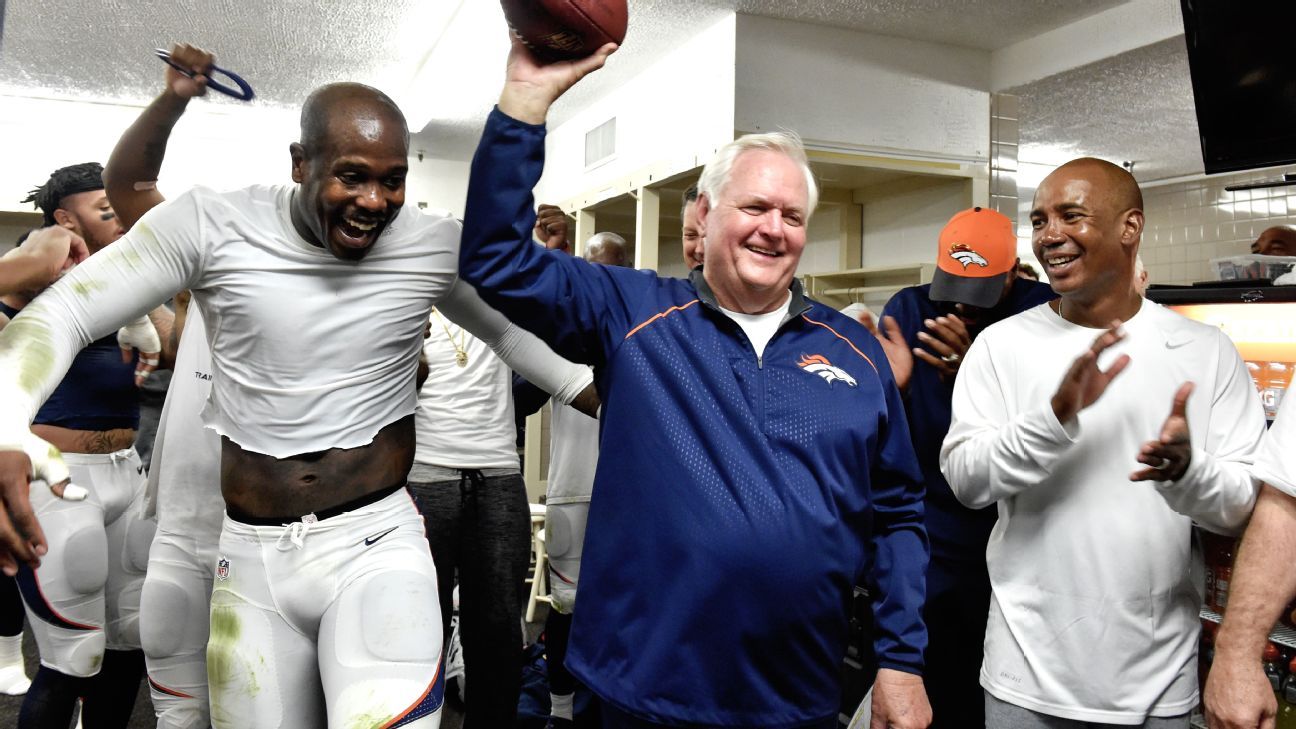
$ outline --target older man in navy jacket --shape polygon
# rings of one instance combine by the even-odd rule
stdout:
[[[926,635],[921,618],[928,547],[923,525],[922,486],[899,393],[880,346],[862,326],[805,296],[794,276],[818,193],[799,140],[782,134],[748,136],[724,147],[700,179],[699,213],[707,262],[686,281],[642,271],[596,265],[530,244],[533,187],[543,170],[544,119],[551,103],[582,76],[602,65],[612,45],[581,61],[543,66],[516,41],[499,107],[491,114],[473,164],[461,253],[461,274],[494,306],[572,359],[592,364],[603,403],[603,437],[617,440],[619,457],[599,461],[585,547],[586,559],[567,666],[604,700],[606,726],[835,727],[840,698],[838,676],[846,645],[848,597],[861,578],[875,591],[878,671],[874,705],[875,726],[926,727],[931,717],[920,678]]]

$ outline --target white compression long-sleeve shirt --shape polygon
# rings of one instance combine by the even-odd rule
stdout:
[[[459,226],[453,219],[403,208],[362,261],[342,261],[298,236],[289,216],[294,187],[257,187],[222,193],[198,187],[150,211],[124,238],[88,259],[34,301],[0,336],[0,447],[19,443],[39,406],[59,382],[79,348],[142,314],[183,288],[190,288],[207,324],[214,379],[202,422],[246,449],[276,457],[368,444],[382,427],[415,411],[414,378],[424,325],[432,305],[493,347],[511,367],[567,403],[590,381],[587,368],[565,362],[530,334],[508,323],[456,278]]]

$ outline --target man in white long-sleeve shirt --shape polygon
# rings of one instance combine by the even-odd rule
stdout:
[[[995,727],[1058,727],[1104,725],[1187,727],[1189,711],[1197,704],[1196,651],[1200,597],[1192,565],[1191,524],[1228,534],[1240,531],[1255,502],[1256,488],[1246,469],[1265,427],[1260,405],[1235,347],[1218,329],[1195,323],[1141,298],[1134,289],[1134,263],[1143,226],[1142,199],[1136,181],[1124,170],[1101,160],[1079,159],[1057,168],[1038,188],[1031,214],[1034,251],[1060,298],[989,327],[969,349],[955,387],[952,424],[942,450],[941,467],[958,499],[970,508],[998,504],[999,518],[986,551],[993,591],[981,679],[986,692],[986,723]]]
[[[415,370],[425,324],[433,304],[494,347],[505,360],[570,402],[589,380],[588,369],[565,363],[483,304],[457,274],[458,222],[403,207],[408,159],[408,128],[393,100],[368,86],[341,82],[316,89],[303,106],[301,140],[290,146],[293,186],[256,186],[224,193],[198,187],[150,210],[118,241],[64,276],[0,333],[0,492],[11,521],[0,517],[0,571],[12,570],[15,557],[33,565],[66,557],[45,543],[28,506],[29,481],[37,474],[55,487],[68,477],[55,449],[31,435],[26,426],[80,347],[187,287],[205,320],[212,370],[202,424],[221,435],[221,486],[226,509],[214,565],[207,661],[211,724],[219,729],[342,725],[434,728],[440,725],[442,632],[434,568],[421,518],[404,486],[414,452]],[[181,109],[164,93],[131,130],[157,140],[157,124],[173,125]],[[144,147],[159,156],[165,144]]]

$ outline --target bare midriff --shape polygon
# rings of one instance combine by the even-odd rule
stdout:
[[[81,430],[49,425],[32,425],[31,430],[36,435],[65,453],[96,454],[105,454],[112,453],[131,447],[136,440],[137,430],[127,428],[98,431]]]
[[[227,505],[249,516],[266,518],[304,515],[354,501],[372,493],[405,481],[413,461],[414,451],[414,423],[411,415],[383,427],[369,444],[349,449],[338,448],[281,458],[247,451],[227,438],[222,437],[222,456],[221,477],[223,495]]]

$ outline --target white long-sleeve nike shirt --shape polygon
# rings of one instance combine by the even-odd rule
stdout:
[[[289,218],[295,186],[256,186],[225,193],[197,187],[151,210],[123,238],[94,255],[37,298],[0,335],[0,404],[4,405],[0,442],[15,442],[83,344],[115,329],[187,287],[205,319],[212,360],[211,390],[202,414],[203,423],[246,449],[280,458],[332,448],[351,448],[369,444],[381,428],[415,411],[415,368],[430,308],[436,303],[444,314],[490,344],[515,370],[567,403],[591,380],[587,369],[562,360],[532,335],[513,326],[457,277],[460,226],[453,218],[402,208],[361,261],[344,261],[302,239]]]
[[[1132,359],[1099,400],[1068,424],[1058,423],[1049,402],[1065,372],[1102,332],[1065,321],[1047,303],[987,328],[970,347],[955,384],[952,423],[941,453],[941,467],[958,500],[973,508],[997,504],[999,517],[986,551],[993,592],[980,682],[994,697],[1037,712],[1085,722],[1140,725],[1147,717],[1184,715],[1197,704],[1196,653],[1201,598],[1192,559],[1191,527],[1194,522],[1222,534],[1240,531],[1254,504],[1257,487],[1247,471],[1266,424],[1259,399],[1235,347],[1222,332],[1147,301],[1123,327],[1127,337],[1099,358],[1104,369],[1121,353]],[[1178,482],[1130,482],[1130,474],[1145,467],[1135,459],[1143,443],[1158,438],[1178,387],[1188,380],[1197,385],[1186,406],[1193,450],[1190,467]]]

